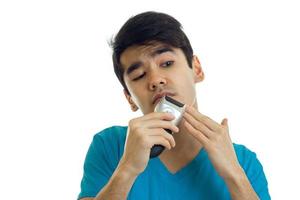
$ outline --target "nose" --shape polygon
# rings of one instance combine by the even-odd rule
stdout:
[[[165,78],[162,76],[163,75],[157,72],[152,72],[150,78],[149,85],[149,89],[152,90],[157,90],[157,88],[161,88],[165,86],[167,82]]]

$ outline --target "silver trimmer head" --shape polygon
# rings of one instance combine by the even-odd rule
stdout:
[[[180,102],[168,96],[164,96],[159,102],[156,106],[154,110],[156,112],[167,112],[173,114],[175,118],[171,121],[175,126],[177,126],[181,120],[183,116],[183,114],[185,110],[185,104],[183,104]],[[150,154],[150,158],[152,158],[156,157],[161,154],[165,147],[161,145],[154,145],[151,150]],[[172,134],[172,131],[168,129],[164,129],[169,133]]]

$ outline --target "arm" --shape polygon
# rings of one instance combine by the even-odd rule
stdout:
[[[230,177],[224,179],[225,182],[228,188],[232,199],[235,200],[241,199],[246,200],[259,199],[247,177],[243,169],[241,167],[235,171],[234,172]]]
[[[168,113],[150,113],[139,118],[133,119],[129,122],[123,155],[117,167],[112,174],[108,174],[109,170],[105,170],[105,160],[109,159],[108,151],[104,151],[101,159],[99,159],[99,154],[96,154],[86,162],[86,168],[92,169],[86,177],[87,173],[85,171],[85,181],[83,185],[85,191],[81,196],[83,200],[123,199],[127,199],[128,194],[137,176],[144,171],[148,163],[151,147],[156,144],[162,145],[169,149],[175,146],[175,142],[173,136],[166,132],[164,129],[169,129],[177,133],[178,128],[170,122],[175,117]],[[85,192],[91,190],[89,188],[97,189],[98,194],[90,192]],[[96,174],[101,174],[97,178]],[[94,198],[89,198],[92,196],[97,196]],[[101,181],[99,178],[104,177]],[[92,149],[97,149],[97,146]],[[98,168],[98,171],[94,170]]]
[[[122,199],[126,199],[129,192],[137,176],[129,171],[125,166],[121,164],[117,168],[111,178],[107,184],[98,194],[94,199],[95,200],[118,199],[120,200]]]
[[[127,196],[137,176],[137,174],[131,173],[130,169],[128,168],[120,161],[119,165],[118,166],[111,177],[108,182],[97,195],[97,196],[93,198],[91,197],[82,198],[79,200],[107,200],[114,199],[123,200],[127,199]]]
[[[159,139],[152,137],[145,138],[149,135],[154,133],[153,129],[144,129],[144,127],[151,126],[153,122],[151,121],[158,117],[158,120],[169,119],[173,119],[173,116],[168,114],[162,113],[153,113],[152,115],[144,116],[135,120],[131,120],[129,124],[128,131],[124,153],[120,163],[106,186],[100,191],[94,200],[118,199],[119,200],[126,199],[131,188],[135,180],[139,174],[143,172],[149,160],[150,148],[155,144],[160,144],[166,146],[170,149],[175,143],[174,139],[167,133],[160,128],[159,133],[158,131],[157,136],[161,137]],[[162,126],[170,128],[174,131],[178,131],[176,126],[170,123],[160,124]]]
[[[243,199],[250,200],[259,199],[256,193],[251,185],[249,180],[239,163],[232,143],[229,135],[229,131],[227,119],[224,119],[220,124],[214,121],[208,117],[200,113],[194,108],[188,105],[184,114],[185,123],[184,124],[189,133],[197,139],[201,143],[208,153],[209,158],[217,172],[222,177],[226,184],[229,190],[232,199]]]

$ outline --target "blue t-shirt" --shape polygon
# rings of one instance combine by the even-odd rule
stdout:
[[[168,171],[158,157],[150,160],[145,170],[136,179],[128,195],[128,200],[170,200],[179,199],[198,200],[202,199],[207,200],[217,200],[230,199],[230,194],[225,183],[215,170],[208,157],[208,155],[203,147],[196,157],[186,166],[174,174]],[[84,165],[84,172],[81,184],[81,191],[78,198],[89,197],[95,197],[102,188],[106,185],[117,166],[122,156],[126,137],[127,127],[115,126],[106,129],[95,135],[87,153]],[[255,191],[262,200],[266,200],[270,199],[267,182],[262,166],[254,153],[242,145],[234,144],[234,148],[240,164],[244,170]]]

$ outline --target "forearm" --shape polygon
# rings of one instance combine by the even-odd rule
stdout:
[[[127,199],[127,196],[137,176],[130,173],[123,165],[119,165],[106,185],[98,194],[95,198],[95,200],[109,200],[114,199],[123,200]]]
[[[224,179],[229,190],[231,197],[231,199],[236,200],[258,200],[259,198],[254,190],[245,173],[243,169],[240,167],[239,169],[235,171],[235,173],[228,177]]]

